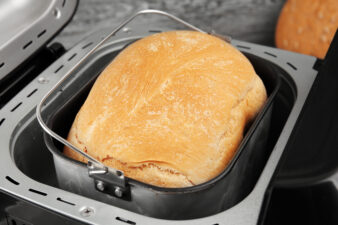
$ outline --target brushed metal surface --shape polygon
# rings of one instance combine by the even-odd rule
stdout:
[[[56,35],[56,34],[72,17],[78,4],[78,0],[1,0],[0,3],[0,81],[27,59]]]
[[[8,42],[16,38],[26,30],[30,28],[44,13],[47,12],[48,7],[50,7],[51,1],[41,0],[33,0],[35,1],[29,0],[2,0],[0,3],[0,30],[6,32],[1,32],[0,39],[0,50]]]

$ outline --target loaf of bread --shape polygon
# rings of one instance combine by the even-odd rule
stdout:
[[[86,100],[76,117],[68,136],[68,141],[102,162],[107,166],[121,170],[128,177],[150,184],[163,187],[187,187],[208,181],[221,173],[233,157],[242,139],[245,124],[254,118],[265,102],[267,96],[265,88],[261,80],[256,74],[253,67],[245,56],[229,44],[218,38],[207,34],[191,31],[170,31],[149,36],[135,42],[122,51],[101,74],[97,79]],[[86,162],[86,158],[65,147],[64,154],[76,160]]]
[[[277,47],[288,50],[314,56],[320,58],[324,58],[335,33],[338,27],[338,0],[288,0],[284,6],[280,15],[277,25],[275,38]]]

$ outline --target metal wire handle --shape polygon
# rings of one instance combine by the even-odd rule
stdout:
[[[108,171],[107,167],[99,161],[88,154],[82,151],[72,144],[50,129],[43,120],[41,115],[42,107],[49,96],[60,86],[62,82],[70,76],[78,67],[81,64],[96,50],[104,44],[109,38],[113,36],[125,26],[137,17],[137,16],[145,14],[156,14],[165,16],[177,22],[182,24],[191,29],[199,32],[208,33],[175,16],[166,12],[158,10],[149,9],[143,10],[138,12],[124,21],[120,24],[109,34],[103,39],[94,47],[69,70],[47,93],[42,99],[36,108],[36,116],[39,123],[43,130],[53,138],[60,142],[66,146],[80,154],[86,158],[93,163],[100,167],[106,171]],[[123,172],[109,167],[109,171],[113,173],[119,177],[119,178],[123,177]],[[212,31],[211,34],[223,39],[224,40],[230,42],[230,38],[226,36],[215,35]]]

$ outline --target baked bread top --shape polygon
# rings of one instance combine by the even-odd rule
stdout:
[[[258,112],[266,100],[266,91],[262,82],[246,57],[231,45],[216,37],[203,33],[191,31],[172,31],[152,35],[137,41],[123,50],[99,76],[75,119],[68,136],[68,141],[102,162],[106,165],[124,171],[125,176],[153,185],[165,187],[185,187],[206,182],[221,173],[232,158],[242,139],[244,127]],[[72,158],[86,163],[85,158],[66,147],[63,153]]]

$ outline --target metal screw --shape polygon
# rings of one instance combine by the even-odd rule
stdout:
[[[117,170],[116,173],[117,176],[122,179],[124,178],[124,175],[121,171]]]
[[[96,185],[97,189],[101,191],[104,191],[105,187],[103,182],[102,181],[98,181]]]
[[[88,160],[88,164],[87,164],[89,169],[93,170],[95,167],[93,163],[89,161]]]
[[[123,193],[120,187],[115,187],[115,188],[114,192],[117,197],[122,197]]]
[[[131,29],[127,27],[124,27],[122,30],[123,32],[128,33],[132,30]]]
[[[60,9],[56,8],[53,10],[53,13],[56,19],[59,19],[61,17],[61,13]]]
[[[81,209],[80,214],[80,215],[84,217],[88,217],[94,214],[94,209],[89,207],[85,207]]]
[[[49,82],[49,80],[47,78],[43,77],[39,77],[37,81],[39,82],[37,83],[44,84],[45,84]]]

